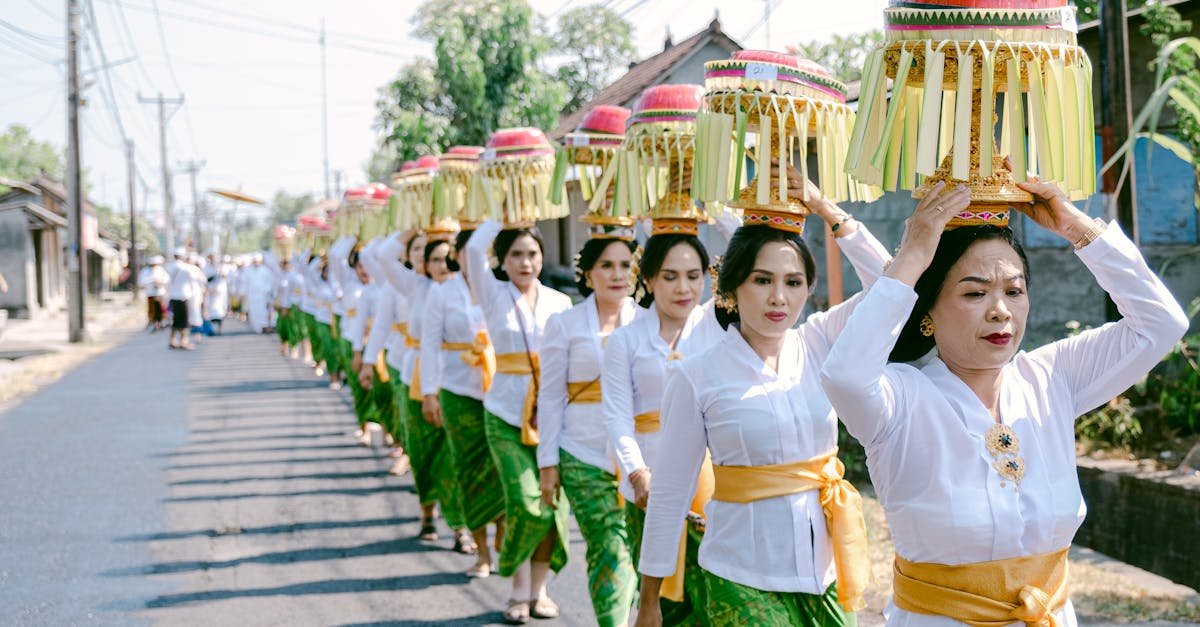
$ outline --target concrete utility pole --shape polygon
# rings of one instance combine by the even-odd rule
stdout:
[[[322,130],[323,152],[323,174],[325,198],[328,199],[332,198],[330,188],[329,154],[328,143],[328,112],[326,54],[325,22],[322,17],[319,44],[320,42],[321,62],[322,100]]]
[[[68,271],[68,309],[69,341],[74,344],[87,341],[85,308],[86,256],[82,241],[84,216],[81,167],[79,122],[80,92],[78,57],[78,45],[80,18],[80,8],[78,0],[67,0],[67,89],[68,97],[67,136],[68,140],[66,189],[67,199],[69,250],[67,261]]]
[[[157,97],[151,98],[138,95],[139,103],[157,103],[160,132],[160,147],[163,184],[165,240],[165,248],[168,255],[172,254],[174,247],[174,227],[173,204],[171,185],[171,177],[168,162],[166,136],[166,124],[169,116],[166,112],[166,104],[182,105],[185,97],[181,94],[178,98],[164,98],[160,91]]]
[[[132,140],[126,140],[127,176],[127,190],[129,206],[130,232],[130,240],[129,263],[132,283],[132,298],[135,306],[139,300],[139,291],[140,287],[138,283],[140,263],[138,258],[137,241],[137,219],[135,205],[135,189],[136,169],[134,157],[134,144]]]
[[[201,207],[198,201],[196,189],[196,176],[201,169],[206,165],[206,161],[196,161],[192,161],[182,162],[177,166],[181,172],[189,174],[190,178],[193,212],[192,229],[194,245],[197,251],[204,251],[201,224]]]

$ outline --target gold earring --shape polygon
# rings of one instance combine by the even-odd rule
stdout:
[[[585,274],[585,283],[586,287],[590,289],[594,289],[590,275],[591,274]]]
[[[919,329],[921,334],[926,337],[930,337],[934,335],[934,323],[931,317],[927,313],[921,321]]]

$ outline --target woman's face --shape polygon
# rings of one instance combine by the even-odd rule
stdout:
[[[1010,360],[1018,349],[1025,329],[1029,308],[1023,265],[1019,256],[1009,243],[998,240],[984,240],[971,245],[960,259],[949,270],[938,297],[929,314],[934,324],[934,338],[940,359],[957,371],[1000,368]]]
[[[802,257],[795,245],[789,242],[773,241],[764,245],[758,252],[751,272],[745,281],[735,289],[737,304],[743,332],[748,330],[760,336],[771,338],[780,337],[796,324],[809,294],[809,286]]]
[[[423,251],[426,244],[426,237],[422,234],[414,237],[410,242],[407,253],[407,258],[412,266],[412,268],[417,274],[421,275],[425,274],[424,267]]]
[[[364,284],[367,284],[371,282],[371,277],[367,272],[364,264],[361,261],[353,267],[360,282]]]
[[[586,273],[597,299],[606,302],[619,301],[630,294],[632,283],[632,254],[627,244],[619,240],[615,240],[607,246],[596,260],[591,270]]]
[[[428,257],[425,262],[425,268],[430,278],[439,283],[443,282],[449,278],[452,273],[448,267],[447,260],[450,248],[449,244],[444,242],[439,244],[430,252]]]
[[[676,320],[686,318],[699,302],[704,284],[704,275],[700,257],[692,246],[686,243],[680,242],[671,248],[665,256],[662,266],[649,283],[648,288],[654,296],[655,309],[665,317]]]
[[[537,241],[529,234],[522,234],[514,240],[502,263],[505,272],[513,284],[520,289],[525,289],[541,274],[543,260],[540,247]]]

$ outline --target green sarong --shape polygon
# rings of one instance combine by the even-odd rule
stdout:
[[[538,546],[553,530],[557,535],[549,566],[557,573],[567,564],[567,502],[559,496],[556,501],[557,510],[544,505],[541,500],[539,472],[536,461],[536,447],[521,444],[520,429],[506,423],[500,418],[485,410],[485,426],[489,447],[498,471],[505,502],[505,531],[498,562],[498,573],[504,577],[511,577],[521,565],[530,560]]]
[[[455,473],[452,454],[448,445],[445,430],[429,424],[422,415],[420,402],[406,398],[404,399],[405,411],[406,449],[410,459],[414,483],[421,505],[427,505],[436,502],[440,504],[443,517],[451,528],[458,529],[466,526],[458,480]]]
[[[315,363],[320,363],[325,360],[325,347],[327,343],[327,338],[328,333],[327,326],[317,321],[314,315],[308,314],[307,319],[312,356]]]
[[[491,456],[486,434],[482,401],[441,390],[439,397],[444,418],[445,428],[458,477],[467,528],[474,530],[482,528],[504,514],[504,498],[496,465]]]
[[[385,382],[380,379],[378,369],[373,367],[372,387],[368,394],[373,408],[374,420],[380,424],[386,432],[391,433],[392,429],[394,398],[394,390],[390,382]],[[379,359],[384,358],[380,354]]]
[[[304,315],[298,307],[294,306],[288,309],[285,309],[282,317],[286,319],[288,336],[285,340],[290,347],[296,347],[305,337]]]
[[[358,376],[358,372],[350,372],[353,361],[353,349],[349,340],[343,339],[339,341],[339,353],[345,366],[347,380],[351,390],[355,413],[360,427],[369,422],[379,422],[378,415],[371,394],[361,386]]]
[[[854,614],[846,614],[838,604],[836,584],[831,584],[823,595],[788,592],[765,591],[733,582],[704,570],[708,596],[707,612],[710,623],[715,627],[731,627],[744,625],[814,627],[856,627],[857,623]]]
[[[390,412],[390,424],[385,426],[394,439],[407,451],[408,446],[404,419],[405,405],[408,395],[408,386],[403,383],[398,370],[389,365],[388,369],[391,380],[390,385],[392,389],[392,400]]]
[[[585,542],[589,592],[598,623],[603,627],[626,625],[638,584],[638,579],[630,554],[624,514],[618,502],[618,481],[615,475],[580,460],[560,448],[560,479]]]
[[[288,310],[282,309],[278,309],[275,325],[275,329],[281,343],[288,344],[291,337],[290,325],[289,321]]]
[[[662,614],[664,627],[675,626],[709,626],[706,613],[707,602],[705,572],[698,566],[698,551],[704,534],[689,523],[687,530],[688,536],[685,544],[684,577],[684,598],[678,602],[660,597],[660,610]],[[625,511],[626,523],[633,563],[636,565],[640,559],[640,551],[646,511],[627,501]]]
[[[343,363],[342,358],[340,322],[342,318],[337,314],[331,314],[332,321],[329,325],[329,335],[330,341],[327,347],[326,356],[326,370],[331,374],[335,374],[343,372],[349,367],[349,363]]]

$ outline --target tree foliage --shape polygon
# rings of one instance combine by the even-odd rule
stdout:
[[[556,70],[555,75],[558,81],[566,87],[568,95],[565,111],[574,111],[593,99],[611,80],[616,72],[627,67],[637,53],[633,41],[633,26],[612,9],[599,5],[572,8],[559,16],[554,40],[556,52],[564,55],[569,59]]]
[[[274,225],[295,225],[299,214],[305,209],[312,206],[317,202],[315,197],[310,193],[299,195],[293,195],[282,189],[276,192],[270,204],[270,211],[268,223]]]
[[[0,136],[0,177],[21,181],[33,180],[42,170],[51,177],[61,180],[65,177],[65,149],[61,149],[48,142],[40,141],[34,138],[29,128],[20,124],[11,124]],[[0,192],[7,191],[6,187],[0,186]]]
[[[1160,52],[1170,45],[1172,37],[1192,31],[1192,21],[1184,20],[1176,9],[1159,3],[1147,4],[1147,10],[1143,15],[1144,21],[1139,30],[1142,35],[1148,36]],[[1169,100],[1168,105],[1177,116],[1173,134],[1185,145],[1192,157],[1194,169],[1200,155],[1200,122],[1194,108],[1176,100]],[[1184,47],[1173,52],[1164,60],[1167,66],[1164,70],[1168,75],[1186,77],[1193,85],[1200,84],[1200,71],[1197,67],[1198,56]],[[1157,57],[1150,64],[1149,70],[1157,70],[1160,61]]]
[[[814,41],[787,47],[788,52],[816,62],[828,69],[838,80],[848,83],[860,80],[867,56],[883,42],[883,34],[879,29],[867,32],[845,35],[834,33],[830,40]]]

